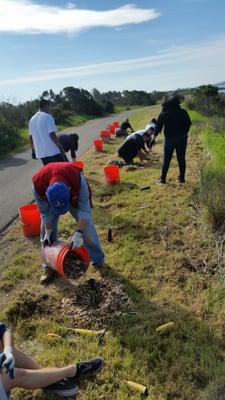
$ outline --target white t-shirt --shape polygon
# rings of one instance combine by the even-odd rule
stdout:
[[[134,137],[136,135],[143,136],[144,134],[145,132],[146,134],[146,129],[141,130],[137,131],[136,131],[132,133],[127,136],[126,140],[132,138],[130,137]]]
[[[49,134],[52,132],[56,132],[57,130],[54,119],[50,114],[43,111],[39,111],[29,120],[29,133],[32,137],[35,151],[37,158],[43,158],[53,156],[57,154],[60,154],[60,150],[52,140]]]

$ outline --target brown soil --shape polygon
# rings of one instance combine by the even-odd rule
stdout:
[[[98,327],[105,327],[114,315],[119,315],[124,312],[131,310],[132,304],[128,295],[125,291],[121,283],[114,279],[105,278],[101,280],[90,279],[86,282],[77,286],[71,295],[63,299],[62,302],[63,314],[67,313],[72,316],[73,321],[73,325],[79,327],[90,324],[93,328],[93,323],[97,323]]]
[[[74,252],[70,251],[66,256],[64,262],[64,272],[67,278],[72,279],[77,279],[84,275],[88,267],[88,265],[82,261],[80,257],[77,256]]]

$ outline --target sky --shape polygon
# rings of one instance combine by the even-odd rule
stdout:
[[[113,90],[144,90],[148,92],[155,90],[174,90],[178,88],[192,87],[204,84],[225,81],[225,0],[74,0],[0,0],[0,101],[21,102],[39,97],[44,90],[52,89],[57,93],[68,85],[89,90],[96,88],[102,92]]]

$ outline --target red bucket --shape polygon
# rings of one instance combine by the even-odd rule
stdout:
[[[83,170],[84,168],[84,162],[81,160],[77,160],[72,163],[80,169]]]
[[[18,208],[19,217],[20,223],[22,226],[24,235],[27,237],[40,235],[40,230],[41,220],[39,210],[36,204],[27,204],[29,205],[24,205]]]
[[[76,256],[77,260],[81,262],[79,271],[76,272],[76,276],[73,276],[73,278],[78,278],[84,274],[87,270],[90,261],[88,252],[86,248],[82,247],[72,250],[70,249],[70,245],[62,241],[57,241],[59,242],[54,243],[50,246],[42,247],[41,254],[43,259],[47,266],[57,271],[62,277],[72,278],[66,270],[68,261],[72,257]]]
[[[109,142],[110,138],[110,134],[109,130],[101,130],[100,132],[100,136],[102,139],[104,143],[105,143]]]
[[[111,135],[115,134],[116,127],[113,123],[111,126],[110,124],[108,128],[110,132],[110,134],[113,134]]]
[[[108,184],[115,184],[120,182],[119,166],[115,165],[104,166],[104,172],[106,180]]]
[[[95,150],[98,152],[102,152],[103,150],[103,141],[100,139],[95,139],[93,143],[94,143]]]
[[[114,121],[113,124],[115,127],[116,128],[118,128],[120,125],[119,121]]]

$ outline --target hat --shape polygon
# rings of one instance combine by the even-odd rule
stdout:
[[[70,198],[70,191],[67,185],[62,182],[55,182],[48,187],[46,191],[46,196],[50,206],[51,211],[57,216],[64,214],[69,210]]]

